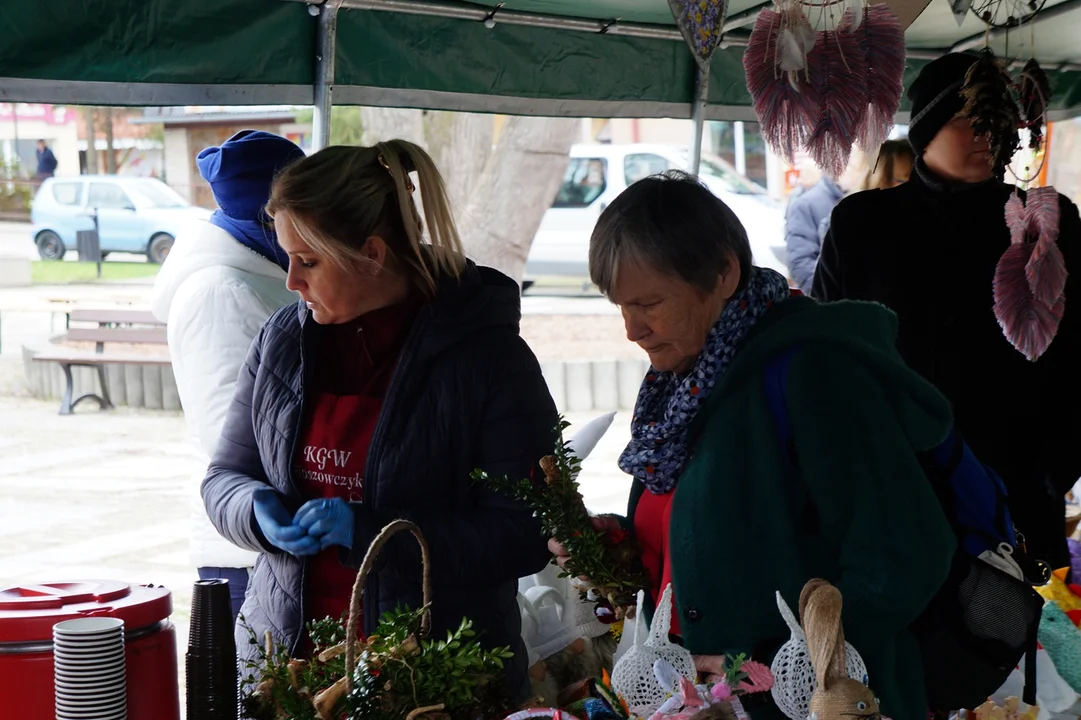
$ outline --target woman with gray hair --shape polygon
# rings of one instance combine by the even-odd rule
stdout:
[[[894,347],[897,320],[889,310],[867,302],[824,305],[792,293],[782,275],[753,265],[746,232],[731,210],[692,176],[669,172],[634,184],[604,211],[590,241],[590,271],[595,284],[622,310],[628,338],[646,351],[651,362],[635,407],[631,440],[618,463],[634,480],[625,524],[634,529],[653,581],[653,602],[670,582],[674,590],[674,631],[691,652],[700,656],[744,654],[767,665],[790,633],[774,602],[777,590],[793,608],[806,581],[823,577],[844,594],[846,636],[862,654],[885,714],[897,720],[924,720],[926,709],[919,652],[908,630],[947,577],[955,544],[953,533],[915,454],[939,445],[951,431],[951,413],[946,399],[905,365]],[[752,718],[780,716],[767,692],[743,699]],[[549,548],[565,562],[565,549],[553,539]],[[599,527],[616,520],[598,517]]]

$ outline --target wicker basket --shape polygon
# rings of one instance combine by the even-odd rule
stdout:
[[[420,546],[422,567],[422,596],[421,637],[428,637],[431,629],[431,618],[430,609],[432,600],[431,567],[429,547],[419,527],[412,523],[404,520],[396,520],[384,527],[369,546],[356,578],[351,597],[347,627],[346,642],[346,681],[347,695],[352,694],[354,677],[356,668],[356,642],[351,639],[358,637],[358,625],[360,618],[365,584],[380,553],[393,536],[404,531],[410,531]],[[423,708],[416,708],[407,716],[407,720],[412,720],[426,713],[442,711],[443,705]]]

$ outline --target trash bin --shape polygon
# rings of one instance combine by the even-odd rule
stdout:
[[[76,236],[78,258],[80,262],[101,262],[100,237],[99,232],[95,229],[93,230],[81,230],[77,231]]]

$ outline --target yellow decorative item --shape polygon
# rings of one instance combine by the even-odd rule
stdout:
[[[1047,585],[1034,588],[1047,601],[1055,602],[1064,612],[1081,611],[1081,598],[1072,592],[1065,581],[1069,568],[1063,568],[1052,573],[1050,581]]]
[[[623,620],[619,620],[611,625],[609,631],[617,643],[621,640],[625,627],[625,619]]]
[[[1038,706],[1025,706],[1022,710],[1022,704],[1017,697],[1008,697],[1002,707],[990,701],[972,711],[977,720],[1036,720],[1039,710]]]

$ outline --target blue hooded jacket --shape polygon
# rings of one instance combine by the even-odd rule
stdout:
[[[294,143],[280,136],[263,131],[245,130],[234,135],[221,145],[207,148],[199,153],[196,161],[201,175],[210,185],[219,208],[209,221],[228,232],[240,243],[286,270],[288,269],[288,258],[278,244],[276,234],[264,211],[275,175],[288,165],[304,156],[304,152]]]

